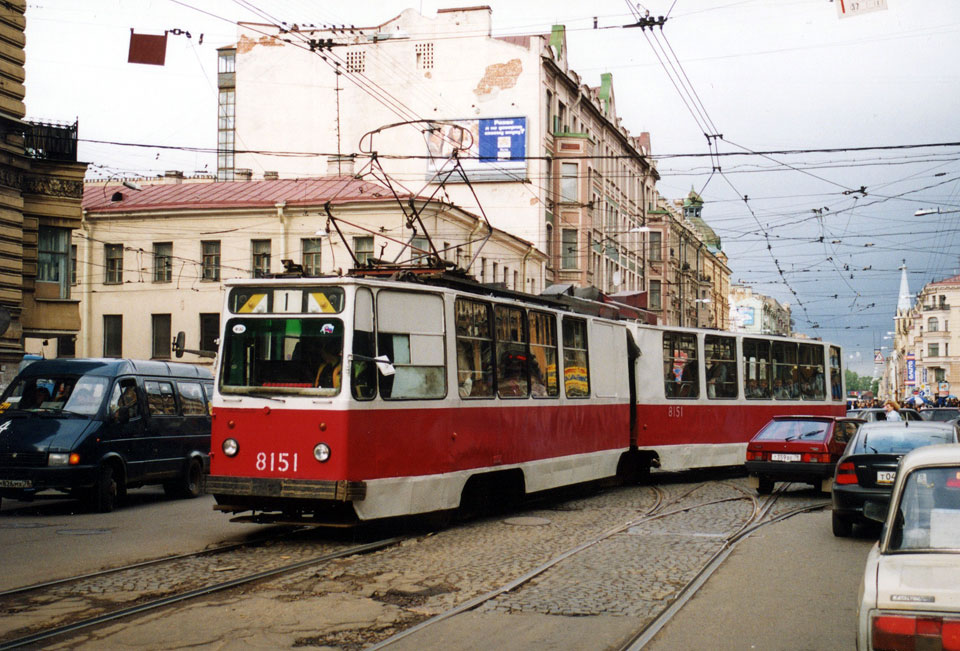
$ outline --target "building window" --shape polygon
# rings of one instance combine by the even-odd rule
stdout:
[[[252,274],[254,278],[264,277],[270,273],[271,263],[271,240],[251,240],[251,254]]]
[[[122,357],[122,315],[103,315],[103,357]]]
[[[218,180],[225,181],[234,180],[235,152],[235,90],[231,88],[219,90],[218,107]]]
[[[937,317],[930,317],[928,320],[928,328],[927,328],[929,332],[937,332],[939,323]]]
[[[552,133],[553,128],[552,124],[553,110],[553,94],[550,90],[546,90],[545,105],[546,103],[545,114],[546,120],[545,124],[548,133]],[[551,162],[547,160],[548,168]]]
[[[358,264],[363,265],[367,264],[368,260],[373,257],[374,245],[374,238],[371,236],[359,236],[353,238],[354,252],[358,262]]]
[[[168,283],[172,281],[172,243],[167,242],[153,244],[154,264],[154,270],[153,281],[159,283]]]
[[[70,281],[72,286],[78,285],[78,270],[77,261],[78,249],[77,245],[71,245],[70,268],[71,268]]]
[[[355,50],[346,52],[346,66],[347,72],[356,73],[365,73],[365,52],[362,50]]]
[[[416,61],[416,67],[420,70],[431,70],[434,66],[434,47],[433,43],[419,43],[415,45]]]
[[[561,263],[562,269],[576,269],[578,265],[578,231],[575,229],[562,229],[562,242]]]
[[[579,197],[578,186],[578,164],[563,162],[561,165],[561,202],[577,202]]]
[[[658,310],[662,309],[662,296],[661,281],[657,280],[651,280],[649,287],[648,305],[650,310]]]
[[[122,274],[123,270],[123,244],[104,244],[105,258],[105,271],[104,284],[119,284],[123,282]]]
[[[155,359],[169,359],[171,351],[171,314],[153,314],[151,318],[152,330],[152,348],[151,357]]]
[[[651,231],[649,234],[649,248],[648,257],[651,262],[662,262],[662,233],[658,231]]]
[[[302,249],[302,266],[305,274],[317,276],[321,274],[321,252],[323,239],[319,238],[301,239]]]
[[[200,336],[199,349],[205,351],[217,351],[217,341],[219,334],[220,317],[219,313],[200,313]]]
[[[934,368],[934,373],[935,381],[939,383],[946,381],[946,370],[942,368]]]
[[[930,343],[928,346],[928,357],[939,357],[939,343]]]
[[[207,281],[220,281],[220,241],[202,241],[202,280]]]
[[[69,244],[70,230],[65,228],[40,227],[38,234],[38,264],[37,281],[56,283],[60,286],[59,298],[69,298],[69,268],[70,248]]]
[[[410,241],[410,253],[411,261],[415,262],[424,263],[427,261],[429,254],[429,243],[426,237],[413,237]]]

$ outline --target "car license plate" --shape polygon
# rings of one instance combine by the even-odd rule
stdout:
[[[801,460],[801,454],[775,453],[771,453],[770,457],[771,461],[796,462]]]
[[[894,482],[896,475],[896,471],[877,471],[877,484],[891,484]]]
[[[32,480],[1,479],[0,480],[0,488],[32,488]]]

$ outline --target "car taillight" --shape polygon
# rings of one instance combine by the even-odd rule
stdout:
[[[830,453],[804,453],[802,456],[802,462],[821,463],[828,463],[830,460]]]
[[[746,454],[746,461],[757,460],[763,460],[763,452],[759,451],[754,451],[748,450]]]
[[[837,472],[835,482],[840,485],[857,484],[858,482],[854,464],[851,462],[846,462],[841,464],[837,468]]]
[[[878,651],[910,651],[921,648],[939,648],[945,651],[960,651],[960,619],[945,619],[941,617],[879,615],[873,617],[871,634],[872,648]]]

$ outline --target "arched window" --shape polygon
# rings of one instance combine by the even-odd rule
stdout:
[[[938,332],[938,319],[935,317],[930,317],[928,320],[928,332]]]

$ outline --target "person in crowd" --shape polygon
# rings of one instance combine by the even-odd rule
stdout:
[[[898,421],[902,420],[899,412],[900,406],[896,401],[888,400],[884,404],[884,410],[886,414],[886,421]]]

